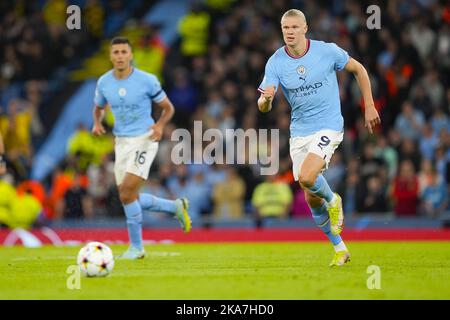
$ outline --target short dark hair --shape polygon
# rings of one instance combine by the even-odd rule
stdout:
[[[128,38],[119,36],[118,37],[114,37],[111,41],[110,46],[117,44],[128,44],[132,49],[132,46]]]

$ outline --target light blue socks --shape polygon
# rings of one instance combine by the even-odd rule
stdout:
[[[127,220],[127,224],[130,241],[132,246],[140,250],[143,250],[142,239],[142,210],[141,206],[137,200],[127,205],[123,205]]]
[[[328,212],[325,203],[323,203],[321,207],[315,208],[311,208],[313,218],[317,226],[326,234],[329,239],[333,244],[335,246],[342,242],[340,235],[334,235],[331,233],[330,226],[330,221]]]
[[[310,192],[324,199],[328,202],[332,200],[334,195],[326,180],[323,176],[323,175],[319,174],[316,180],[314,185],[310,188],[309,189]]]
[[[139,195],[139,201],[141,208],[145,210],[149,210],[159,212],[164,212],[174,214],[176,213],[176,202],[173,200],[169,200],[161,198],[156,197],[150,194],[142,193],[140,194]]]

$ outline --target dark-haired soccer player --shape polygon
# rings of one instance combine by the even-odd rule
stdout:
[[[107,72],[98,79],[94,101],[95,105],[93,113],[94,123],[92,131],[93,135],[100,135],[105,133],[102,121],[104,114],[104,107],[107,102],[110,106],[115,120],[113,132],[115,136],[115,177],[120,197],[126,216],[129,236],[131,244],[127,251],[120,257],[124,259],[137,259],[145,257],[145,253],[142,243],[142,209],[171,213],[176,216],[185,232],[190,232],[191,222],[187,211],[189,203],[185,197],[174,201],[159,198],[149,194],[138,194],[144,181],[148,178],[150,167],[156,155],[158,147],[158,141],[161,139],[164,127],[174,115],[174,108],[155,76],[140,70],[130,65],[133,57],[131,44],[127,38],[117,37],[112,40],[110,48],[110,59],[113,65],[113,69]],[[151,112],[153,105],[164,110],[156,123],[151,116]]]
[[[344,224],[344,217],[341,197],[332,191],[321,173],[326,169],[334,152],[343,139],[343,118],[341,112],[339,90],[335,71],[345,70],[354,73],[365,102],[365,125],[371,133],[374,126],[381,122],[374,105],[369,78],[365,68],[335,44],[308,39],[305,35],[308,29],[306,18],[300,10],[290,9],[282,16],[281,27],[285,45],[277,50],[269,59],[266,65],[264,78],[258,89],[261,93],[257,106],[261,112],[267,112],[271,110],[274,95],[280,85],[285,96],[292,108],[290,150],[293,166],[294,177],[305,191],[306,198],[316,224],[328,237],[335,249],[335,254],[330,266],[343,266],[351,257],[340,235]]]

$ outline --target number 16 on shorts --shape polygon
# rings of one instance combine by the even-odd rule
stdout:
[[[135,156],[135,163],[138,164],[142,165],[145,164],[146,159],[145,157],[147,153],[146,151],[136,151]]]

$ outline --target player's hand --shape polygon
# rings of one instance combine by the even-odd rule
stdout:
[[[381,123],[381,121],[378,113],[375,107],[373,106],[369,107],[367,107],[365,113],[365,126],[369,131],[372,135],[373,131],[373,128],[377,125]]]
[[[273,100],[275,93],[275,87],[271,86],[272,87],[268,87],[264,90],[263,97],[265,98],[266,102],[271,102]]]
[[[162,126],[158,124],[155,124],[151,126],[152,134],[150,135],[150,139],[154,141],[159,141],[162,139],[163,133],[163,126]]]
[[[102,135],[106,133],[106,131],[103,126],[102,124],[94,124],[92,131],[92,133],[94,136],[98,136]]]

